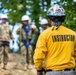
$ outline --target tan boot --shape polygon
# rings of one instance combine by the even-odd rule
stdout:
[[[32,64],[28,64],[28,69],[33,69],[34,67]]]
[[[6,67],[6,65],[4,65],[2,69],[7,70]]]

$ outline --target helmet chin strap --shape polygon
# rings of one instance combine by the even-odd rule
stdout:
[[[57,30],[61,24],[61,22],[57,22],[59,21],[53,23],[56,25],[52,28],[53,31],[55,26],[56,26],[56,29],[54,30]]]
[[[55,23],[55,26],[60,26],[61,24],[61,22],[57,22],[59,21],[53,23]]]

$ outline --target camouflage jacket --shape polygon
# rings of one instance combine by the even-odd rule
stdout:
[[[23,40],[21,39],[25,40],[27,39],[26,37],[26,33],[22,27],[22,24],[17,31],[16,33],[19,35],[20,35],[20,39]],[[30,39],[32,38],[32,32],[31,27],[28,34],[28,39]]]
[[[26,35],[26,33],[22,27],[24,25],[21,25],[17,31],[16,33],[20,35],[20,41],[23,40],[27,40]],[[33,33],[38,33],[38,29],[33,29],[32,29],[30,25],[30,29],[28,35],[28,39],[32,39],[32,35]],[[34,30],[34,32],[32,31]]]
[[[4,38],[3,39],[3,41],[8,41],[9,42],[11,38],[13,38],[12,34],[12,30],[11,32],[9,25],[5,24],[0,24],[0,37]]]

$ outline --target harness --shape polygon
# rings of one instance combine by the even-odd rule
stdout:
[[[30,29],[31,29],[29,25],[28,25],[27,29],[26,26],[23,25],[22,28],[22,30],[23,28],[26,34],[25,37],[26,35],[26,40],[22,39],[22,41],[26,48],[28,48],[31,40],[29,39],[28,38],[29,34],[28,36]]]

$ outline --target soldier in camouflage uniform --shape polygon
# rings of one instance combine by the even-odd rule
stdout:
[[[48,20],[44,18],[40,21],[40,26],[41,24],[40,28],[39,26],[40,32],[41,33],[48,28],[49,28],[48,21]]]
[[[23,57],[24,59],[25,57],[25,61],[24,61],[27,65],[26,64],[26,68],[31,68],[29,66],[32,62],[31,57],[32,59],[32,53],[31,55],[32,51],[32,47],[31,43],[32,35],[32,29],[30,25],[28,25],[29,17],[30,16],[25,15],[23,16],[22,17],[22,24],[18,30],[17,29],[17,34],[21,35],[20,36],[20,49],[21,47],[20,51],[21,49],[21,53]]]
[[[10,38],[13,38],[10,36],[12,36],[10,28],[8,24],[6,24],[6,22],[7,18],[8,18],[6,14],[3,14],[1,18],[2,19],[2,23],[0,25],[0,64],[3,60],[3,65],[4,63],[3,68],[4,69],[6,69],[6,66],[8,62],[8,58],[9,44]],[[2,60],[2,58],[3,58],[3,59]]]
[[[35,24],[33,24],[31,25],[32,33],[32,38],[31,42],[33,50],[34,51],[36,45],[37,39],[39,35],[38,29],[37,28]]]
[[[33,61],[33,56],[36,45],[37,40],[39,35],[39,32],[35,24],[33,24],[31,25],[32,33],[32,37],[31,41],[32,49],[32,64],[34,64]]]

